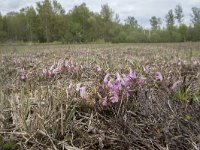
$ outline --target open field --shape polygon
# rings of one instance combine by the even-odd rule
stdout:
[[[0,49],[0,149],[69,149],[73,150],[84,149],[123,149],[127,150],[138,149],[192,149],[196,150],[200,149],[200,43],[176,43],[172,44],[105,44],[61,45],[1,45]]]

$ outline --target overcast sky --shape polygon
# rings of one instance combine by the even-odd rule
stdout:
[[[128,16],[133,16],[137,19],[139,24],[147,28],[151,25],[149,25],[149,19],[153,16],[161,17],[164,23],[164,18],[169,9],[174,9],[177,4],[180,4],[183,8],[184,13],[185,17],[185,21],[188,25],[190,21],[191,8],[194,7],[200,7],[200,0],[58,0],[56,1],[60,2],[67,12],[72,9],[75,5],[79,5],[84,2],[85,2],[90,9],[91,10],[95,12],[99,12],[101,8],[102,5],[107,3],[112,9],[112,10],[120,16],[121,21],[126,20],[124,19]],[[35,3],[41,0],[0,0],[0,11],[4,16],[7,12],[12,11],[18,11],[22,8],[27,6],[31,6],[31,5],[35,7]]]

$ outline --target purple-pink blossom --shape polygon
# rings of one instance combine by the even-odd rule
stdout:
[[[129,76],[132,80],[136,79],[137,75],[135,74],[137,74],[135,70],[134,71],[133,73],[132,69],[130,69]]]
[[[156,72],[155,79],[156,77],[156,80],[162,81],[163,79],[163,77],[161,73],[160,72]]]
[[[19,71],[19,76],[21,81],[26,81],[27,77],[25,73],[24,67],[23,69],[22,67]]]
[[[76,86],[76,91],[79,91],[81,86],[81,83],[78,83]]]
[[[117,93],[115,91],[110,99],[112,103],[114,103],[118,102],[119,98]]]
[[[130,96],[129,89],[130,88],[126,88],[123,93],[123,94],[125,97],[129,97]]]
[[[112,91],[118,92],[119,91],[122,89],[121,83],[118,81],[114,81],[111,86]]]
[[[139,87],[142,87],[145,81],[145,79],[139,79],[138,83]]]
[[[48,75],[48,71],[45,67],[42,71],[42,75],[43,77],[47,77]]]
[[[101,72],[102,69],[101,68],[98,64],[96,70],[97,72]]]
[[[84,98],[85,99],[87,94],[86,91],[86,87],[84,86],[80,88],[80,94],[81,98]]]
[[[104,78],[104,83],[108,83],[109,74],[108,72]]]
[[[129,86],[131,82],[129,77],[124,76],[122,81],[122,85],[126,86],[125,87]]]
[[[117,79],[116,80],[120,82],[121,82],[122,79],[119,73],[117,71],[116,75]]]
[[[52,70],[49,70],[48,73],[49,77],[54,77],[55,74],[54,74]]]
[[[181,80],[179,80],[175,82],[171,88],[174,92],[183,82],[182,80]]]
[[[106,107],[108,105],[107,98],[108,97],[103,98],[102,105],[102,106]]]

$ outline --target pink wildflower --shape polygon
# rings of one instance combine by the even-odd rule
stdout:
[[[109,74],[108,72],[104,78],[104,83],[108,83]]]
[[[136,71],[133,72],[132,69],[130,69],[129,76],[132,80],[136,79]]]
[[[97,72],[101,72],[102,69],[101,68],[98,64],[96,70]]]
[[[117,71],[116,75],[117,79],[115,80],[120,81],[122,80],[122,79],[119,73]]]
[[[25,82],[27,78],[25,72],[24,68],[21,68],[19,72],[20,80]]]
[[[114,79],[110,79],[107,83],[108,87],[112,88],[113,84],[114,81],[112,80]]]
[[[49,77],[54,77],[54,74],[52,70],[49,70],[48,73]]]
[[[175,82],[171,88],[174,92],[183,82],[182,80],[181,80],[179,80]]]
[[[59,74],[59,68],[56,68],[52,70],[53,75],[55,75]]]
[[[42,75],[43,77],[47,77],[48,75],[48,71],[45,67],[42,71]]]
[[[81,87],[80,90],[80,94],[81,98],[84,98],[85,99],[87,94],[86,91],[86,87],[84,86],[85,87]]]
[[[113,82],[113,84],[111,85],[111,89],[116,92],[117,92],[122,89],[121,83],[118,81],[117,81]]]
[[[78,83],[76,86],[76,91],[79,91],[80,89],[81,83]]]
[[[144,77],[143,79],[139,79],[138,83],[139,87],[142,87],[145,81]]]
[[[161,73],[160,72],[156,72],[156,73],[155,77],[157,81],[158,80],[162,81],[163,79],[163,77]]]
[[[118,102],[119,98],[116,92],[114,92],[112,97],[110,99],[112,103],[114,103]]]
[[[124,96],[129,97],[130,96],[129,89],[130,88],[126,88],[124,92],[123,93]]]
[[[68,87],[68,89],[72,89],[73,84],[71,80],[70,83]]]
[[[122,81],[122,85],[126,86],[126,87],[130,85],[130,81],[131,82],[129,77],[124,77]]]
[[[102,106],[106,107],[108,105],[107,98],[108,97],[103,98],[102,105]]]

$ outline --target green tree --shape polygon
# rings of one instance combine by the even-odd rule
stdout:
[[[191,20],[194,25],[200,23],[200,8],[194,7],[192,9],[192,16],[191,14],[192,19]]]
[[[183,10],[181,5],[176,5],[175,12],[175,20],[176,18],[180,26],[183,22],[183,16],[184,18]]]
[[[64,33],[65,29],[65,25],[66,23],[65,18],[66,20],[65,15],[65,11],[63,7],[62,7],[60,3],[59,3],[55,0],[54,0],[52,6],[53,4],[53,13],[51,25],[51,40],[54,41],[60,41],[64,39],[65,31]]]
[[[19,41],[24,40],[26,37],[26,24],[25,15],[22,13],[12,12],[8,12],[10,13],[7,13],[5,17],[5,21],[6,31],[10,40]]]
[[[38,29],[38,33],[40,38],[40,41],[44,41],[43,40],[47,42],[50,42],[51,38],[50,40],[51,31],[51,27],[53,15],[53,10],[51,2],[49,0],[45,0],[42,2],[37,2],[37,8],[36,8],[38,13],[39,21],[39,25],[40,25]]]
[[[4,30],[4,22],[3,17],[0,12],[0,42],[4,40],[6,37],[6,32]]]
[[[133,28],[137,28],[138,26],[138,21],[134,18],[136,17],[130,16],[129,15],[125,21],[125,25],[127,25]]]
[[[112,37],[114,36],[114,32],[115,32],[113,20],[114,20],[113,17],[114,12],[112,10],[108,5],[109,4],[104,4],[106,5],[102,5],[100,13],[101,20],[100,24],[101,22],[101,33],[103,33],[99,36],[101,37],[106,41],[111,41]]]
[[[170,42],[174,41],[175,39],[175,31],[174,33],[175,29],[174,27],[175,21],[175,19],[174,14],[172,9],[170,9],[165,17],[166,21],[167,29],[167,33],[168,33],[166,37],[167,41]]]
[[[161,21],[161,19],[154,16],[152,18],[151,16],[150,22],[152,30],[155,30],[160,29]]]
[[[26,22],[26,29],[27,39],[25,40],[30,41],[32,42],[32,41],[37,39],[37,34],[36,36],[37,32],[36,34],[37,30],[37,15],[35,9],[32,7],[28,7],[21,9],[21,13],[23,13],[24,14],[26,19],[25,18]]]
[[[191,20],[193,24],[194,28],[193,34],[191,35],[193,35],[192,38],[193,41],[199,41],[200,39],[200,35],[199,37],[200,33],[200,8],[194,7],[192,9],[192,13],[191,18],[192,16]]]
[[[64,14],[65,16],[65,11],[62,7],[60,3],[59,3],[55,0],[51,1],[49,0],[45,0],[42,2],[37,2],[37,6],[36,9],[38,13],[38,18],[39,22],[38,33],[40,41],[44,41],[48,42],[57,40],[61,40],[64,36],[64,27],[65,19]]]
[[[75,42],[86,42],[91,40],[90,32],[90,28],[92,27],[91,23],[95,22],[95,18],[92,16],[92,12],[88,9],[85,3],[82,4],[78,6],[75,6],[71,12],[67,15],[67,29],[66,36],[68,40]]]
[[[174,27],[175,20],[174,19],[174,14],[172,9],[170,9],[165,17],[166,19],[167,28],[168,27]]]
[[[178,29],[178,31],[181,35],[181,41],[184,42],[186,41],[188,28],[185,24],[181,24]]]

